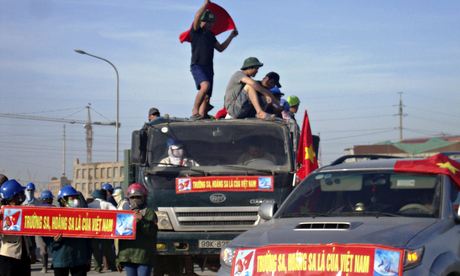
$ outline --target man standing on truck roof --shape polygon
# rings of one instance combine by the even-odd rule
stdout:
[[[229,45],[233,39],[238,35],[238,31],[235,29],[231,32],[229,36],[222,44],[218,42],[215,36],[211,31],[216,18],[214,14],[205,7],[212,1],[206,0],[196,13],[194,19],[192,28],[190,33],[191,37],[191,48],[192,52],[191,63],[191,70],[198,92],[195,99],[192,111],[192,119],[201,119],[207,114],[209,102],[212,95],[213,81],[213,74],[214,76],[213,66],[214,48],[220,52],[224,51]]]
[[[236,118],[244,118],[253,117],[253,111],[255,108],[255,117],[266,120],[274,120],[274,115],[265,112],[258,97],[258,93],[265,97],[268,103],[276,105],[279,104],[270,91],[258,82],[251,78],[256,76],[258,69],[264,65],[255,57],[250,57],[245,60],[240,71],[235,72],[232,76],[227,86],[225,94],[224,103],[226,109],[228,113],[227,117]]]

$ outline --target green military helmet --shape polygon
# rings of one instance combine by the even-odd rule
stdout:
[[[201,16],[200,20],[203,22],[211,22],[209,23],[215,22],[216,19],[214,13],[213,13],[209,10],[207,10],[209,9],[205,10]]]
[[[245,70],[249,68],[260,67],[264,66],[263,65],[256,57],[249,57],[245,59],[242,68],[241,66],[241,70]]]
[[[291,107],[294,106],[298,106],[300,103],[300,101],[298,97],[296,96],[288,96],[287,99],[287,101]]]

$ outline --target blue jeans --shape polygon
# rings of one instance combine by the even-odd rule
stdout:
[[[123,263],[124,268],[127,276],[150,276],[152,271],[152,266],[144,265],[140,264],[128,263]]]

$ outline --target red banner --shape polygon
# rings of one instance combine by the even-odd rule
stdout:
[[[272,192],[274,189],[274,180],[273,176],[213,176],[211,177],[198,177],[176,178],[176,194],[200,192],[214,192],[218,191],[231,192],[244,192],[248,191],[267,192]]]
[[[400,249],[383,246],[367,244],[355,244],[351,245],[339,244],[327,244],[323,245],[276,245],[250,249],[240,249],[235,252],[232,264],[232,270],[231,275],[316,275],[347,275],[351,276],[360,275],[402,275],[403,267],[403,260],[404,252]]]
[[[106,210],[83,208],[66,208],[44,207],[14,206],[2,206],[1,211],[3,215],[1,234],[7,235],[50,236],[55,236],[60,233],[65,237],[91,238],[108,239],[135,239],[136,227],[136,222],[133,211],[124,211]]]

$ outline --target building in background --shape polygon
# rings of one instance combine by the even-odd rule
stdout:
[[[60,178],[54,177],[53,177],[49,183],[45,185],[46,188],[44,189],[49,189],[53,194],[55,197],[56,198],[58,193],[61,188],[62,187],[66,185],[71,185],[72,183],[72,181],[65,176],[61,176]],[[41,190],[40,189],[37,193],[36,191],[36,197],[39,197],[40,195]]]
[[[402,157],[426,157],[441,152],[460,152],[460,136],[447,136],[443,137],[417,138],[411,139],[407,139],[397,142],[389,142],[389,141],[371,145],[356,145],[351,148],[345,150],[347,154],[359,155],[372,154],[388,155]]]
[[[124,180],[124,166],[123,162],[104,162],[82,163],[81,164],[78,159],[74,162],[73,169],[73,186],[79,191],[87,198],[95,189],[100,189],[103,183],[111,183],[115,187],[120,186]]]

